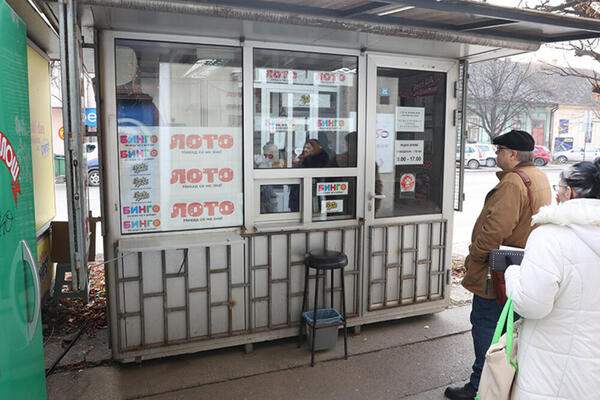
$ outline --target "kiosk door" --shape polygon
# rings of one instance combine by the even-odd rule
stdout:
[[[453,62],[372,55],[368,57],[366,150],[365,179],[365,247],[364,306],[367,313],[415,315],[436,310],[431,308],[445,305],[447,251],[447,219],[452,211],[452,173],[454,166],[454,152],[448,150],[454,146],[455,134],[452,117],[456,102],[449,89],[456,78],[457,63]],[[387,308],[388,313],[379,313]]]

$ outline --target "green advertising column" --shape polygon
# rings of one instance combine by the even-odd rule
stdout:
[[[5,0],[0,0],[0,399],[46,399],[46,394],[41,326],[39,280],[35,263],[37,259],[31,152],[28,88],[27,47],[26,26],[17,14],[6,4]]]

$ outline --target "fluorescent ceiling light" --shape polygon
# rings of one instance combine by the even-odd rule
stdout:
[[[225,61],[221,59],[198,59],[183,75],[184,78],[204,78],[217,68],[224,65]]]
[[[60,36],[59,35],[51,24],[49,20],[47,19],[46,15],[42,12],[41,11],[32,0],[28,0],[28,2],[30,5],[38,14],[44,21],[47,25],[56,35],[56,36]]]
[[[379,16],[383,16],[387,15],[401,12],[415,8],[414,6],[404,6],[396,8],[386,11],[376,14]]]

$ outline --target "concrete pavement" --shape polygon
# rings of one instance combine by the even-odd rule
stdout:
[[[336,348],[330,351],[318,353],[316,367],[310,367],[310,351],[306,345],[298,349],[294,339],[257,344],[253,352],[246,354],[241,347],[225,349],[128,365],[113,364],[73,371],[59,372],[50,376],[47,381],[49,399],[217,399],[366,399],[442,399],[444,387],[453,383],[461,383],[468,378],[473,357],[469,318],[470,306],[450,308],[437,314],[364,326],[359,336],[349,335],[349,360],[343,360],[343,336],[339,336]]]

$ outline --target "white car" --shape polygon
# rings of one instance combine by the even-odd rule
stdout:
[[[553,158],[557,161],[562,164],[569,162],[592,161],[596,158],[600,156],[600,149],[596,146],[591,145],[587,145],[584,150],[584,146],[573,147],[575,148],[565,151],[555,152]]]
[[[486,167],[495,167],[497,164],[497,160],[496,149],[492,144],[476,143],[475,145],[482,154],[483,162]]]
[[[465,147],[465,153],[464,162],[467,167],[471,169],[476,169],[480,167],[481,164],[485,165],[485,159],[480,151],[475,145],[471,144],[467,144]],[[459,161],[460,157],[460,147],[456,154],[456,161]]]

